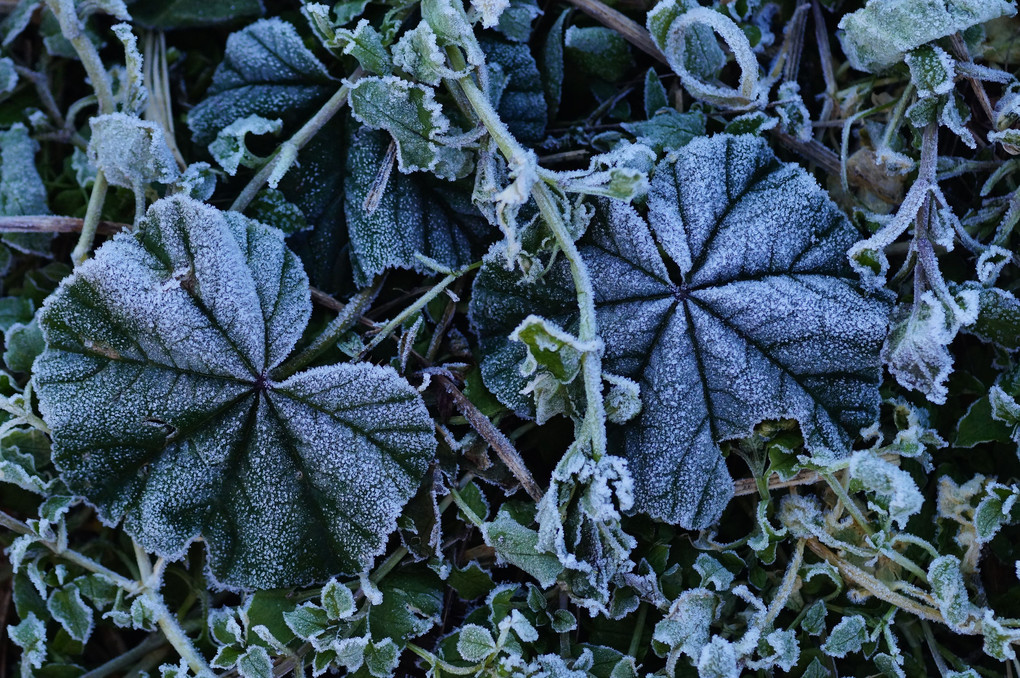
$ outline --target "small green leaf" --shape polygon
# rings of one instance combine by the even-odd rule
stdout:
[[[860,615],[854,615],[843,618],[831,631],[821,648],[826,655],[838,658],[844,658],[847,654],[859,651],[867,638],[865,619]]]
[[[666,90],[658,76],[654,68],[649,68],[645,75],[644,94],[644,106],[646,117],[650,119],[660,109],[668,107],[668,99]]]
[[[33,318],[29,323],[25,324],[18,323],[10,327],[5,333],[5,342],[6,346],[3,356],[4,363],[12,372],[30,372],[34,361],[43,351],[45,347],[42,333],[37,319]]]
[[[400,650],[396,643],[390,638],[385,638],[380,641],[367,646],[364,651],[364,663],[370,674],[376,678],[391,678],[400,660]]]
[[[244,678],[272,678],[274,674],[273,671],[273,664],[266,650],[262,647],[254,645],[249,647],[237,662],[238,673]]]
[[[538,533],[522,525],[512,518],[508,512],[501,508],[495,520],[484,525],[483,534],[488,545],[495,549],[498,558],[525,571],[536,579],[544,589],[554,584],[563,567],[558,558],[552,554],[542,553],[538,548]]]
[[[77,586],[72,583],[53,591],[47,602],[47,609],[56,621],[60,623],[70,636],[81,643],[86,643],[93,630],[93,611],[84,601]]]
[[[569,26],[565,31],[564,42],[565,54],[585,75],[611,82],[616,82],[623,78],[633,66],[634,62],[629,45],[617,31],[602,26],[588,27]]]
[[[496,644],[489,630],[476,624],[464,624],[461,628],[457,641],[457,651],[465,661],[473,663],[480,663],[496,651]]]
[[[335,621],[345,619],[351,616],[356,610],[355,602],[350,589],[332,578],[323,588],[321,596],[323,608],[330,619]]]
[[[47,648],[45,624],[34,613],[30,613],[16,625],[8,626],[7,631],[9,640],[22,649],[22,661],[29,666],[40,669],[47,654]]]
[[[669,107],[660,110],[646,121],[630,122],[622,123],[621,127],[635,136],[638,142],[650,147],[657,153],[676,150],[686,145],[695,138],[705,134],[706,117],[699,111],[680,113]]]

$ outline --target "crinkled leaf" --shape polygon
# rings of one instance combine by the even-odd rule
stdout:
[[[10,641],[22,649],[22,661],[27,664],[37,669],[41,668],[47,654],[47,648],[45,623],[38,618],[34,613],[30,613],[16,625],[8,626],[7,631]]]
[[[383,129],[390,133],[397,146],[396,157],[400,171],[406,173],[420,171],[433,173],[442,178],[452,179],[462,175],[466,159],[464,151],[444,146],[443,137],[450,129],[450,122],[444,114],[432,88],[392,76],[384,77],[364,77],[352,85],[350,93],[351,111],[357,120],[375,129]]]
[[[980,289],[980,306],[977,319],[973,325],[966,327],[965,331],[972,334],[985,341],[991,341],[1009,350],[1020,348],[1020,301],[1013,293],[994,287]]]
[[[258,21],[228,37],[224,60],[216,70],[206,98],[191,110],[188,116],[188,123],[196,143],[209,144],[219,131],[238,118],[255,115],[271,119],[279,117],[286,123],[301,121],[310,116],[338,85],[330,77],[324,65],[306,48],[294,27],[281,19],[273,18]]]
[[[705,527],[717,518],[733,491],[717,442],[749,436],[754,425],[766,419],[797,419],[809,450],[822,455],[845,455],[861,427],[871,424],[878,412],[879,344],[885,334],[887,307],[861,290],[844,256],[857,233],[809,175],[797,166],[777,162],[763,139],[725,136],[697,139],[658,166],[648,197],[651,230],[630,206],[602,201],[580,248],[593,280],[600,335],[605,343],[604,369],[639,382],[642,402],[641,416],[619,430],[635,485],[635,508],[686,527]],[[565,264],[554,265],[539,284],[531,284],[504,270],[494,250],[476,280],[471,308],[473,323],[480,336],[486,385],[508,406],[531,415],[518,367],[525,358],[523,347],[505,339],[526,313],[541,313],[569,332],[576,331],[575,293]],[[660,246],[671,261],[673,273],[661,256]]]
[[[149,182],[171,183],[178,176],[179,171],[163,130],[159,125],[122,113],[115,113],[95,117],[90,120],[92,132],[88,150],[90,161],[104,172],[110,184],[138,191]]]
[[[555,555],[544,553],[538,548],[539,534],[516,521],[507,511],[501,509],[494,521],[486,523],[482,529],[486,543],[494,549],[499,559],[519,568],[535,578],[544,589],[553,584],[563,568],[559,560]]]
[[[928,567],[928,577],[937,606],[947,624],[953,629],[959,631],[977,609],[971,604],[960,567],[960,560],[951,554],[938,557]]]
[[[257,115],[251,115],[236,120],[219,131],[215,140],[209,146],[209,152],[220,166],[232,177],[236,174],[239,166],[256,167],[264,160],[249,151],[246,144],[246,135],[251,134],[256,136],[268,134],[279,134],[282,128],[282,120],[278,119],[270,120]]]
[[[390,369],[360,364],[315,368],[280,381],[272,373],[300,338],[310,313],[308,282],[296,257],[284,247],[280,234],[234,213],[223,213],[186,198],[176,197],[155,203],[137,233],[118,235],[65,281],[48,301],[40,319],[48,349],[37,361],[34,375],[42,411],[54,434],[54,460],[70,488],[88,499],[107,523],[124,518],[126,530],[151,551],[174,558],[199,534],[208,544],[213,575],[227,585],[264,588],[307,582],[339,572],[361,570],[382,547],[404,502],[412,495],[434,449],[432,423],[417,393]]]
[[[86,643],[91,634],[93,629],[93,611],[84,601],[77,586],[73,584],[69,584],[52,592],[47,602],[47,609],[56,621],[60,623],[70,636],[79,642]]]
[[[494,29],[513,42],[526,43],[531,36],[532,28],[532,22],[542,14],[536,0],[509,0],[508,6],[502,12]]]
[[[11,370],[15,372],[30,372],[34,361],[43,351],[45,347],[41,331],[36,318],[25,324],[15,324],[5,332],[5,348],[3,356],[4,364]]]
[[[402,644],[411,639],[425,634],[437,624],[443,611],[443,591],[441,583],[436,575],[421,565],[407,568],[386,577],[379,585],[383,600],[371,608],[369,624],[373,637],[392,639]]]
[[[695,138],[705,134],[705,115],[699,111],[680,113],[670,108],[662,108],[647,121],[622,123],[621,127],[636,137],[638,142],[651,148],[657,153],[679,149]]]
[[[854,615],[843,618],[830,632],[825,642],[821,648],[824,653],[832,657],[843,658],[849,653],[859,651],[867,638],[865,619],[860,615]]]
[[[489,630],[476,624],[465,624],[461,629],[457,641],[457,651],[465,661],[476,663],[481,662],[496,650],[496,644]]]
[[[390,139],[384,134],[361,127],[349,140],[344,187],[344,211],[350,236],[352,264],[356,283],[365,286],[379,273],[390,268],[411,268],[426,272],[416,254],[422,254],[454,270],[476,261],[484,242],[490,238],[490,228],[465,195],[449,184],[421,175],[391,174],[383,187],[376,184]],[[366,200],[375,191],[382,191],[371,211],[366,208]]]
[[[924,44],[1002,16],[1013,16],[1016,12],[1015,5],[1007,0],[869,0],[865,7],[843,17],[839,23],[841,43],[851,65],[858,70],[873,72],[880,71],[901,61],[905,53]]]

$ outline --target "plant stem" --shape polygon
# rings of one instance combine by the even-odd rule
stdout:
[[[95,179],[79,239],[71,255],[73,264],[77,266],[84,262],[92,248],[108,188],[108,184],[103,171],[99,169],[96,174]]]
[[[450,379],[441,375],[433,375],[433,379],[443,386],[453,400],[456,407],[480,436],[485,440],[522,486],[531,498],[537,502],[541,500],[544,493],[534,479],[517,450],[501,431],[462,393]]]
[[[454,488],[450,486],[449,490],[454,502],[467,518],[475,527],[482,528],[484,524],[484,522],[471,508],[460,495],[458,491]]]
[[[452,272],[447,275],[414,303],[407,307],[385,325],[359,354],[356,360],[361,362],[367,354],[377,346],[407,319],[417,313],[464,273],[479,267],[481,263],[475,263],[459,271]]]
[[[97,97],[100,114],[114,113],[115,105],[112,88],[112,82],[104,66],[97,50],[85,32],[84,26],[78,17],[73,4],[70,0],[46,0],[47,5],[58,21],[63,36],[71,43],[79,57]]]
[[[167,607],[160,592],[161,582],[154,574],[149,556],[137,542],[133,541],[134,550],[139,569],[140,580],[145,588],[144,593],[156,614],[156,621],[165,638],[188,664],[192,671],[198,676],[210,676],[214,675],[204,658],[198,651],[177,620]]]
[[[874,531],[861,512],[840,481],[832,475],[828,473],[821,473],[820,475],[826,482],[863,531],[869,536],[874,536]]]
[[[640,648],[647,616],[649,605],[646,601],[642,601],[639,605],[634,631],[631,638],[627,654],[632,657],[636,657]]]
[[[339,313],[337,317],[304,349],[273,372],[273,379],[283,381],[312,362],[324,352],[333,346],[343,333],[355,324],[375,298],[380,290],[383,278],[381,276],[374,281],[372,285],[362,290],[352,297]]]
[[[589,272],[578,251],[549,187],[539,180],[532,188],[532,195],[543,219],[569,263],[579,306],[579,340],[586,344],[599,342],[593,292]],[[601,352],[587,350],[581,357],[586,400],[586,411],[580,429],[581,434],[588,436],[591,443],[591,456],[596,460],[600,459],[606,448],[604,404],[602,394]],[[457,79],[465,96],[494,141],[511,164],[521,164],[534,161],[529,154],[512,136],[487,97],[479,88],[470,74]],[[459,49],[453,47],[446,49],[451,65],[456,72],[464,72],[467,65]]]
[[[23,216],[0,216],[0,233],[16,232],[25,233],[76,233],[82,231],[84,219],[69,217],[41,215],[25,215]],[[113,222],[101,221],[96,225],[96,233],[111,235],[120,231],[130,229],[131,225]]]
[[[79,678],[103,678],[114,673],[124,673],[125,670],[151,652],[165,645],[165,639],[161,634],[153,633],[133,648],[107,662],[95,669],[84,674]]]
[[[297,154],[315,135],[325,125],[346,105],[350,90],[350,86],[364,74],[360,66],[350,75],[333,95],[292,137],[281,145],[270,159],[255,175],[244,188],[230,207],[231,211],[243,212],[272,175],[279,170],[286,171],[286,167],[280,167],[284,163],[293,163]]]
[[[115,572],[93,560],[73,550],[59,548],[55,542],[39,538],[36,542],[43,545],[59,557],[88,571],[103,575],[120,588],[134,595],[142,590],[138,582],[127,578]],[[0,510],[0,525],[14,532],[24,535],[38,536],[29,526],[4,512]]]
[[[762,631],[771,626],[781,612],[794,589],[803,559],[806,540],[802,538],[796,542],[793,558],[787,568],[780,586],[769,606],[762,625]]]

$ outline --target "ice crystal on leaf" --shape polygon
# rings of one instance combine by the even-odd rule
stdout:
[[[333,82],[324,65],[304,45],[295,28],[284,20],[273,18],[258,21],[228,37],[224,60],[216,70],[206,98],[188,113],[188,124],[197,143],[209,144],[220,130],[239,118],[255,114],[268,118],[282,117],[285,123],[303,119],[312,113],[338,84]]]
[[[755,424],[767,419],[797,419],[809,450],[823,457],[844,456],[861,428],[873,422],[878,410],[879,347],[886,330],[887,306],[861,289],[845,257],[858,234],[811,177],[795,165],[779,163],[761,138],[722,136],[697,139],[658,165],[648,195],[650,227],[632,208],[620,202],[602,200],[579,248],[592,276],[606,371],[638,382],[642,406],[640,416],[616,430],[634,480],[635,509],[689,528],[711,525],[728,502],[733,487],[717,443],[748,436]],[[489,388],[511,408],[533,416],[532,404],[521,393],[527,384],[518,367],[527,358],[524,346],[507,338],[527,313],[542,314],[569,333],[577,331],[576,301],[565,262],[556,263],[536,285],[506,270],[494,249],[475,283],[471,312],[485,357],[481,371]]]
[[[69,487],[92,503],[107,524],[124,518],[125,529],[150,551],[174,559],[199,535],[208,543],[212,574],[226,586],[264,588],[297,584],[363,568],[382,547],[403,504],[412,496],[435,446],[431,420],[417,392],[390,368],[345,364],[313,368],[284,379],[273,372],[299,340],[310,315],[309,287],[298,258],[285,247],[281,233],[237,214],[222,212],[178,195],[155,203],[137,232],[119,234],[65,280],[44,307],[40,320],[48,347],[33,370],[42,412],[53,433],[53,458]]]

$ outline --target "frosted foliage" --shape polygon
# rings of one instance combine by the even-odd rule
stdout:
[[[298,258],[285,247],[281,233],[234,213],[223,213],[181,195],[154,203],[136,233],[119,233],[70,276],[46,302],[40,320],[47,347],[34,369],[41,411],[53,434],[54,461],[71,490],[87,498],[107,524],[123,518],[126,531],[150,551],[172,558],[181,556],[189,542],[200,535],[208,544],[212,574],[224,585],[256,589],[292,585],[364,568],[383,545],[402,506],[412,494],[434,449],[431,421],[417,393],[391,369],[366,365],[340,365],[310,369],[279,383],[273,372],[299,340],[310,316],[309,285]]]
[[[861,482],[866,490],[878,496],[879,504],[869,500],[869,506],[888,515],[901,529],[906,527],[908,519],[919,512],[923,504],[923,498],[910,474],[869,451],[865,450],[856,453],[851,457],[849,469],[851,477]]]
[[[141,185],[156,181],[167,184],[175,180],[178,174],[178,169],[162,128],[157,125],[123,113],[114,113],[95,117],[90,120],[92,131],[88,152],[90,161],[104,172],[110,184],[138,191]]]
[[[722,136],[697,139],[658,166],[648,196],[651,227],[623,202],[602,200],[579,248],[593,279],[599,332],[605,344],[604,369],[639,383],[642,408],[639,416],[619,429],[634,484],[635,509],[690,529],[708,526],[718,517],[732,494],[732,483],[717,445],[722,440],[746,437],[763,419],[798,419],[809,451],[826,456],[843,456],[862,427],[872,424],[878,411],[879,348],[886,331],[887,307],[861,290],[845,256],[858,234],[815,182],[799,166],[779,164],[761,138]],[[481,372],[488,388],[517,412],[534,416],[520,391],[526,386],[516,367],[525,359],[524,348],[505,339],[528,313],[541,314],[569,332],[576,332],[576,302],[566,263],[558,261],[537,285],[506,271],[494,250],[476,280],[470,313],[485,356]],[[671,275],[659,247],[679,270]]]
[[[5,216],[38,215],[49,214],[46,190],[35,165],[35,156],[39,146],[29,135],[26,127],[19,123],[0,133],[0,214]]]
[[[275,18],[258,21],[228,37],[224,60],[216,70],[206,98],[189,113],[188,123],[197,143],[208,144],[214,139],[218,131],[235,120],[250,115],[259,115],[269,119],[280,117],[286,122],[300,119],[315,109],[337,86],[322,63],[304,45],[295,28],[285,21]]]
[[[953,366],[953,357],[947,347],[955,337],[959,326],[947,317],[946,307],[937,299],[932,291],[926,291],[909,308],[901,307],[894,318],[894,323],[882,350],[882,357],[890,372],[901,386],[920,391],[933,403],[944,404],[948,391],[946,383]]]
[[[385,169],[382,165],[390,139],[385,133],[362,128],[353,133],[346,159],[346,174],[344,182],[344,210],[350,235],[352,264],[355,280],[360,285],[367,285],[379,273],[390,268],[412,268],[426,272],[416,254],[421,254],[456,270],[475,261],[491,229],[473,206],[440,183],[421,175],[405,175],[393,172],[383,186],[377,186],[377,178]],[[381,191],[377,204],[370,211],[365,202],[374,191]]]
[[[853,228],[804,170],[777,162],[762,139],[721,136],[694,140],[672,160],[659,165],[649,193],[650,221],[658,242],[680,270],[680,279],[670,278],[649,231],[631,209],[617,203],[591,229],[583,252],[594,279],[600,332],[606,344],[606,369],[640,381],[643,409],[636,423],[625,427],[627,456],[635,479],[636,507],[653,515],[689,527],[702,527],[716,518],[730,496],[730,481],[716,442],[746,436],[761,420],[791,418],[799,420],[809,450],[823,454],[845,454],[860,428],[871,423],[877,414],[879,370],[878,349],[886,328],[886,307],[859,290],[844,255],[857,236]]]
[[[905,53],[924,44],[1002,16],[1013,16],[1017,11],[1010,0],[869,0],[865,7],[843,17],[839,24],[841,43],[851,65],[858,70],[878,72],[901,61]]]

